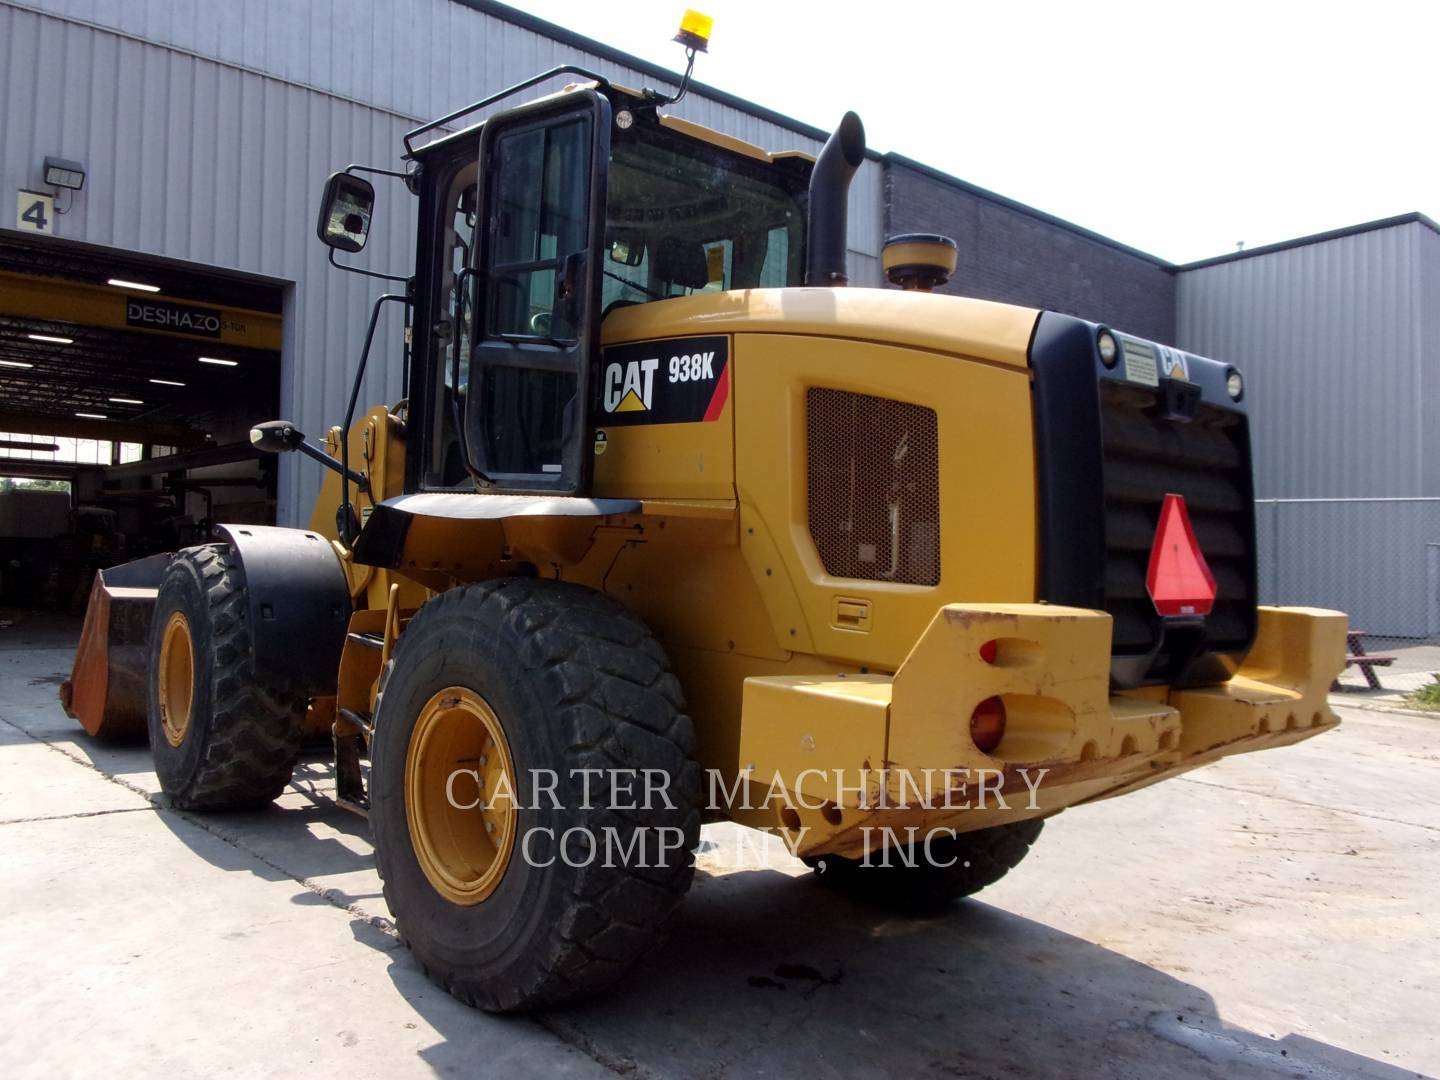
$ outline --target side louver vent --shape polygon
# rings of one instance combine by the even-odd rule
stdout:
[[[826,571],[835,577],[934,586],[940,581],[939,488],[937,421],[934,409],[874,396],[823,388],[810,388],[807,395],[809,530]]]

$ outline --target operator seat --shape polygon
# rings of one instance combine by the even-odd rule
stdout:
[[[656,276],[663,281],[693,290],[703,289],[710,281],[708,259],[704,245],[700,242],[671,235],[663,238],[659,243],[654,262]]]

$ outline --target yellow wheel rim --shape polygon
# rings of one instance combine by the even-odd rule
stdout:
[[[158,674],[158,695],[163,731],[171,747],[179,747],[187,735],[191,721],[194,686],[194,653],[188,620],[179,610],[170,615],[165,627],[161,645]]]
[[[507,740],[496,714],[478,693],[457,685],[438,692],[423,707],[410,738],[406,760],[405,798],[410,837],[419,865],[432,886],[449,902],[464,907],[485,901],[501,881],[513,849],[518,817],[514,768]]]

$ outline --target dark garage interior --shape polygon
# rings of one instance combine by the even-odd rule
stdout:
[[[215,522],[267,524],[276,520],[276,459],[256,454],[247,437],[251,424],[278,416],[282,287],[209,270],[48,239],[27,240],[8,233],[0,241],[0,605],[81,614],[95,571],[139,557],[206,541]]]

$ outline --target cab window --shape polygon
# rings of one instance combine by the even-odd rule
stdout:
[[[573,337],[574,328],[564,324],[564,308],[556,309],[556,276],[561,258],[586,247],[585,210],[588,178],[589,118],[578,118],[566,123],[517,131],[496,141],[497,185],[489,275],[487,328],[490,337]]]
[[[572,363],[560,357],[574,347],[582,329],[571,321],[586,311],[585,305],[566,301],[559,286],[569,257],[587,252],[592,118],[587,114],[504,133],[495,140],[485,288],[487,312],[481,347],[488,357],[471,399],[467,422],[472,454],[478,451],[487,474],[500,480],[561,474],[563,454],[576,422],[577,376]],[[544,361],[545,349],[560,349],[560,355]]]
[[[800,284],[803,280],[804,218],[796,191],[773,167],[652,124],[637,123],[628,130],[614,133],[607,200],[606,249],[603,253],[602,312],[624,305],[706,292]]]

